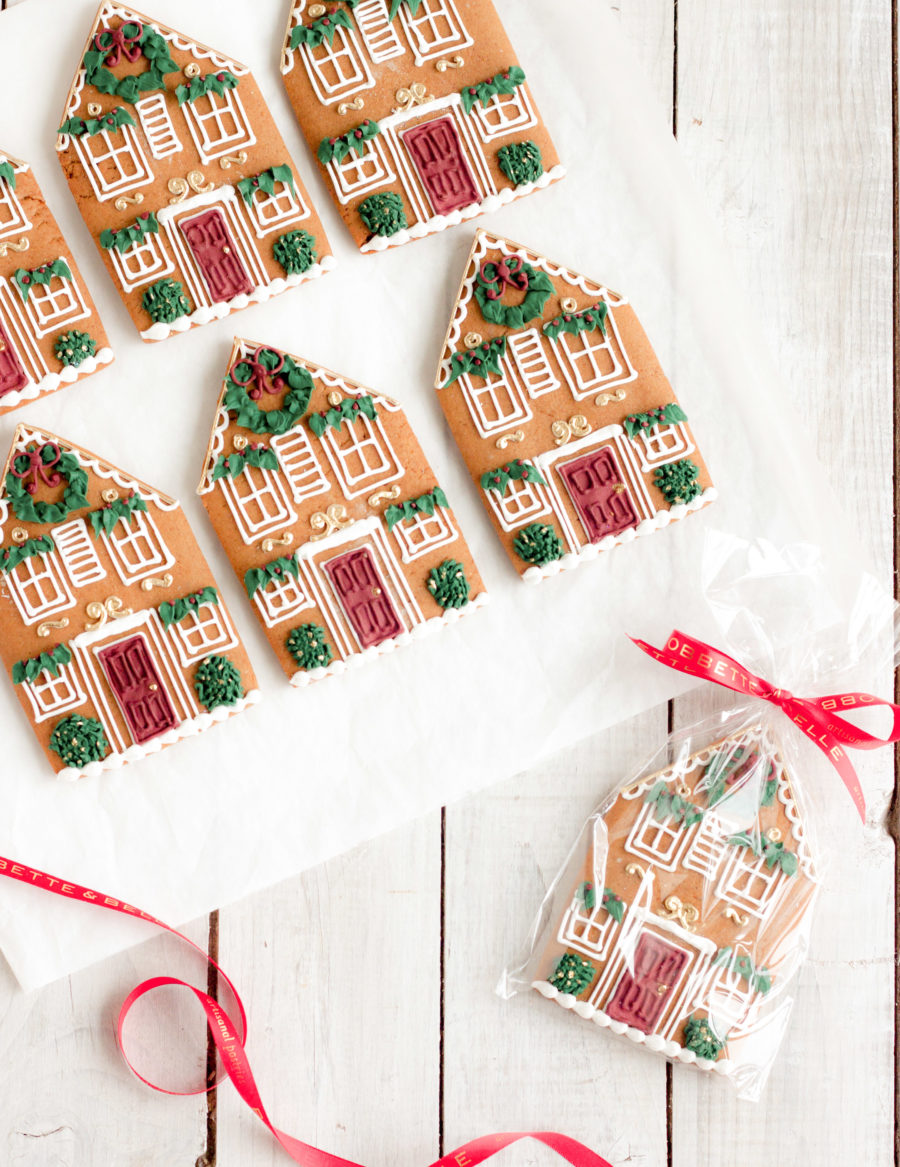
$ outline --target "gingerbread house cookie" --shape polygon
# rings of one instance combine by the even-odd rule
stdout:
[[[254,342],[235,340],[198,491],[268,638],[292,684],[302,686],[422,636],[486,602],[484,586],[447,499],[397,402],[299,357]]]
[[[27,717],[59,778],[74,779],[121,766],[216,724],[260,699],[251,665],[206,562],[176,501],[63,438],[20,425],[16,432],[0,485],[0,652]]]
[[[56,144],[60,160],[80,210],[143,340],[157,341],[257,303],[318,276],[335,265],[325,233],[251,72],[246,66],[112,0],[100,6],[68,97]]]
[[[113,360],[113,354],[95,306],[29,165],[0,151],[0,414],[82,379]]]
[[[498,533],[519,572],[528,580],[539,580],[610,548],[664,527],[717,497],[683,410],[677,401],[632,307],[624,297],[521,246],[480,230],[468,260],[435,381],[441,405]]]
[[[591,821],[587,853],[578,852],[560,884],[562,913],[553,923],[551,939],[539,958],[532,987],[576,1013],[671,1058],[732,1077],[744,1092],[756,1094],[775,1054],[790,1008],[789,983],[805,953],[818,882],[795,790],[776,743],[760,727],[750,727],[616,793]]]
[[[547,186],[565,175],[529,85],[491,0],[348,0],[326,4],[292,0],[282,60],[283,78],[294,110],[345,222],[362,252],[378,251],[424,237]]]

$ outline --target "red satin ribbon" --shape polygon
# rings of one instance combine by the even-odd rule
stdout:
[[[859,749],[874,749],[900,741],[900,707],[866,693],[852,692],[813,698],[800,698],[785,690],[776,688],[763,678],[758,677],[725,653],[676,630],[672,632],[664,649],[657,649],[642,641],[632,638],[633,643],[649,655],[672,669],[716,683],[733,691],[760,698],[779,707],[829,758],[843,781],[863,821],[866,813],[865,801],[858,777],[844,747]],[[894,717],[893,729],[886,739],[877,738],[844,719],[838,712],[873,706],[889,707]]]
[[[123,1031],[126,1018],[133,1005],[143,996],[159,988],[174,986],[188,989],[200,1002],[225,1070],[240,1096],[266,1126],[291,1159],[302,1167],[363,1167],[354,1162],[304,1143],[275,1127],[267,1115],[250,1067],[244,1044],[247,1030],[246,1012],[234,985],[217,964],[194,942],[162,921],[131,905],[78,884],[67,882],[25,865],[0,857],[0,875],[40,888],[66,898],[86,902],[105,909],[140,918],[178,937],[196,950],[215,968],[234,996],[238,1012],[238,1025],[216,999],[181,979],[163,976],[151,978],[136,987],[124,1001],[118,1017],[117,1038],[123,1058],[136,1077],[153,1089],[165,1094],[196,1095],[210,1090],[172,1091],[156,1085],[137,1071],[125,1052]],[[574,1167],[611,1167],[608,1161],[574,1139],[560,1133],[542,1131],[491,1134],[472,1140],[437,1160],[430,1167],[475,1167],[506,1147],[524,1138],[532,1138],[548,1146]]]

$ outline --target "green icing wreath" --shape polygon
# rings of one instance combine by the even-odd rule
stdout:
[[[317,260],[317,249],[315,237],[308,231],[300,229],[281,235],[273,245],[273,256],[288,275],[302,274],[310,269]]]
[[[718,1037],[712,1028],[709,1017],[691,1017],[686,1023],[684,1029],[684,1046],[698,1057],[707,1060],[715,1060],[725,1047],[727,1039]]]
[[[656,468],[654,475],[655,484],[669,504],[689,503],[701,493],[701,487],[699,481],[699,467],[690,459],[683,459],[676,462]]]
[[[306,670],[328,667],[333,658],[333,650],[327,641],[324,628],[312,623],[306,623],[292,630],[286,640],[286,647],[292,658],[299,668]]]
[[[80,769],[93,762],[100,762],[111,748],[99,720],[77,714],[73,714],[57,723],[50,737],[49,746],[60,758],[66,766]]]
[[[139,35],[140,54],[150,63],[150,68],[139,74],[119,78],[104,66],[115,46],[112,30],[102,29],[97,34],[101,39],[105,33],[109,34],[110,44],[105,48],[97,48],[93,37],[91,44],[83,59],[86,82],[103,93],[119,97],[128,102],[135,103],[141,93],[165,89],[164,75],[178,72],[179,68],[171,56],[168,43],[152,25],[126,21],[115,32],[121,31],[125,36]],[[71,132],[64,129],[60,132]]]
[[[541,151],[537,144],[532,139],[503,146],[497,152],[498,165],[505,176],[516,186],[536,182],[544,173]]]
[[[517,254],[497,261],[487,260],[482,263],[476,275],[475,296],[485,320],[513,329],[519,329],[530,320],[541,315],[548,300],[554,293],[554,286],[549,276],[526,262]],[[501,298],[506,286],[525,293],[522,302],[516,305],[505,305]]]
[[[151,285],[143,294],[141,304],[155,323],[169,324],[191,312],[191,305],[180,282],[167,277]]]
[[[374,236],[389,237],[407,228],[408,224],[406,217],[402,198],[394,192],[384,192],[371,195],[359,205],[358,212],[364,224]]]
[[[457,609],[464,607],[470,601],[470,588],[465,576],[463,565],[454,559],[447,559],[431,570],[427,583],[428,590],[442,609],[452,608]]]
[[[244,359],[237,361],[226,377],[225,408],[234,414],[239,425],[255,433],[281,435],[291,429],[307,410],[313,390],[312,376],[288,355],[269,348],[259,348],[253,358],[253,363]],[[250,396],[251,386],[271,392],[265,383],[271,379],[273,389],[279,391],[288,387],[280,409],[266,411],[260,408]]]
[[[200,702],[208,711],[220,706],[232,706],[242,699],[245,694],[239,670],[227,657],[214,655],[206,658],[196,668],[193,684]]]
[[[517,535],[513,545],[515,551],[524,561],[539,567],[562,558],[564,553],[561,541],[553,525],[534,523],[526,527]]]
[[[86,360],[96,355],[98,345],[88,333],[77,330],[70,330],[59,335],[54,344],[54,355],[64,366],[73,367],[78,367]]]
[[[34,457],[35,449],[31,447],[13,458],[6,479],[6,491],[16,517],[21,521],[45,524],[62,522],[73,512],[89,505],[87,497],[88,476],[73,453],[61,451],[53,442],[47,442],[38,451],[39,461]],[[62,500],[57,503],[34,500],[33,495],[36,491],[39,478],[51,486],[58,485],[60,477],[65,477],[67,481]],[[25,484],[29,476],[35,481]]]

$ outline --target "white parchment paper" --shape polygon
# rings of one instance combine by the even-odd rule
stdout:
[[[629,295],[674,384],[722,497],[698,515],[535,588],[522,583],[506,561],[447,432],[430,384],[474,228],[468,225],[374,258],[358,256],[318,180],[282,90],[277,65],[287,0],[155,0],[153,16],[251,65],[326,223],[341,266],[318,282],[153,348],[141,344],[76,212],[54,154],[54,134],[95,7],[94,0],[32,0],[0,16],[0,147],[31,162],[92,289],[117,354],[117,364],[85,383],[1,420],[0,441],[4,453],[19,418],[58,431],[181,499],[251,650],[266,700],[249,713],[138,764],[72,786],[53,781],[7,681],[0,684],[0,853],[123,898],[177,925],[299,871],[478,787],[527,768],[560,747],[662,701],[687,684],[644,658],[624,635],[664,636],[675,623],[696,635],[715,635],[699,590],[701,549],[709,526],[784,542],[819,541],[838,593],[866,564],[789,407],[789,388],[779,381],[765,353],[765,324],[744,304],[666,128],[604,3],[572,0],[563,9],[544,0],[496,0],[570,176],[563,182],[479,222]],[[294,351],[401,399],[450,498],[492,594],[492,604],[438,635],[303,692],[287,688],[194,494],[233,332]],[[150,927],[6,882],[0,889],[0,945],[22,985],[31,989],[147,937]]]

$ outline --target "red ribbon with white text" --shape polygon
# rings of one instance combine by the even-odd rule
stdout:
[[[657,649],[642,641],[630,638],[641,650],[672,669],[713,682],[738,693],[759,698],[779,707],[804,734],[822,750],[838,772],[861,817],[865,822],[865,801],[858,777],[845,748],[874,749],[900,741],[900,707],[866,693],[852,692],[813,698],[800,698],[785,690],[776,688],[763,678],[758,677],[728,655],[702,642],[674,630],[663,649]],[[844,719],[840,714],[853,709],[881,706],[891,709],[894,720],[891,733],[884,739],[873,736]]]
[[[25,865],[0,857],[0,875],[37,887],[69,899],[90,903],[105,909],[140,918],[180,938],[200,953],[217,971],[234,996],[238,1013],[237,1024],[215,998],[185,981],[167,976],[154,977],[137,986],[124,1001],[118,1017],[117,1036],[122,1056],[133,1073],[149,1087],[166,1094],[200,1094],[210,1090],[172,1091],[159,1087],[138,1072],[125,1052],[123,1031],[126,1018],[133,1005],[142,997],[158,988],[174,986],[186,989],[200,1002],[224,1068],[240,1096],[270,1131],[294,1163],[306,1167],[362,1167],[355,1163],[302,1142],[275,1127],[267,1115],[253,1076],[245,1048],[247,1021],[245,1009],[233,984],[216,963],[195,943],[162,921],[127,903],[74,883],[67,882]],[[558,1133],[541,1131],[491,1134],[470,1141],[436,1161],[430,1167],[475,1167],[511,1144],[525,1138],[533,1138],[555,1151],[573,1167],[611,1167],[608,1161],[574,1139]]]

